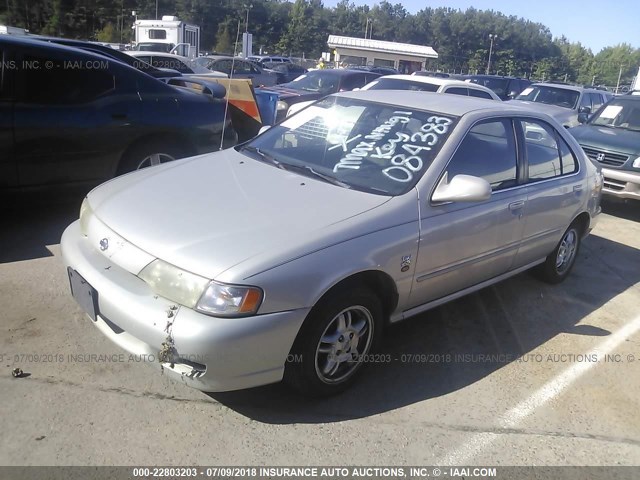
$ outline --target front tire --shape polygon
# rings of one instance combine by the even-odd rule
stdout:
[[[314,397],[323,397],[333,395],[345,390],[353,383],[365,364],[367,356],[377,345],[383,325],[381,305],[377,297],[362,287],[329,295],[313,308],[303,325],[295,341],[285,368],[285,382],[302,394]]]
[[[539,278],[547,283],[556,284],[565,280],[574,266],[581,242],[581,230],[578,225],[574,223],[567,229],[554,251],[549,255],[544,263],[537,267],[536,273]]]

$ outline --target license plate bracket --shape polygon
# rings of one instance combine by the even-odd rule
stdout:
[[[97,316],[99,312],[98,307],[98,292],[76,271],[70,267],[68,267],[68,273],[72,295],[76,301],[95,323],[97,320]]]

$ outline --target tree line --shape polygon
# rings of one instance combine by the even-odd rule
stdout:
[[[254,51],[308,58],[317,58],[328,49],[326,42],[329,34],[359,37],[369,36],[374,39],[431,46],[438,52],[439,58],[428,62],[429,69],[458,73],[486,73],[490,47],[492,50],[491,73],[522,76],[538,80],[555,80],[587,84],[620,85],[629,84],[640,66],[640,50],[625,43],[607,47],[595,53],[578,42],[570,42],[563,36],[554,38],[546,25],[491,10],[439,8],[427,7],[411,15],[400,3],[394,4],[384,0],[372,7],[355,5],[347,0],[342,0],[333,8],[324,7],[322,0],[297,0],[293,3],[285,0],[0,0],[0,24],[26,28],[32,33],[128,44],[132,39],[133,10],[139,19],[153,19],[157,15],[173,15],[201,27],[201,49],[232,54],[241,34],[247,28],[253,35]]]

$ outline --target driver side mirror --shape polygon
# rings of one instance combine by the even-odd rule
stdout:
[[[509,99],[513,99],[517,97],[518,93],[516,90],[512,90],[514,91],[510,91],[507,96],[508,96]]]
[[[580,124],[584,124],[588,122],[589,116],[587,113],[579,113],[577,119]]]
[[[478,202],[490,199],[491,195],[491,186],[485,179],[469,175],[460,174],[455,176],[449,182],[446,173],[432,196],[432,201],[437,203],[446,202]]]
[[[581,106],[578,111],[580,112],[578,113],[583,113],[589,115],[591,112],[591,107],[587,106]]]

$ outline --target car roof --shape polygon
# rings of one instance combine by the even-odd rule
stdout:
[[[330,95],[364,100],[392,105],[402,108],[416,109],[416,108],[450,115],[461,116],[474,111],[483,110],[493,113],[499,113],[512,112],[547,117],[546,115],[535,112],[525,106],[514,105],[509,102],[498,102],[494,100],[456,95],[445,95],[433,92],[398,90],[361,90],[337,93]]]
[[[441,86],[456,86],[466,88],[471,88],[475,90],[483,91],[488,93],[493,97],[497,97],[496,93],[484,86],[464,81],[451,78],[436,77],[401,74],[397,74],[395,75],[386,75],[378,79],[388,78],[393,79],[405,80],[413,82],[429,84]]]
[[[96,56],[102,59],[104,56],[85,50],[65,45],[58,43],[54,43],[47,41],[50,37],[32,35],[24,36],[4,35],[0,35],[0,43],[16,45],[17,46],[24,46],[59,51],[67,51],[76,53],[80,52],[86,55]],[[90,42],[81,42],[84,44],[88,44]]]
[[[510,79],[527,80],[526,78],[510,76],[495,75],[479,74],[474,74],[472,75],[465,75],[466,78],[485,78],[506,79]]]
[[[252,62],[249,58],[237,57],[222,55],[206,55],[198,58],[205,58],[214,60],[223,59],[228,60],[230,59],[238,61],[243,61]]]
[[[560,83],[542,82],[537,82],[530,85],[530,87],[543,86],[563,89],[570,90],[578,92],[602,93],[602,91],[597,89],[589,88]]]
[[[452,85],[459,86],[467,88],[469,85],[469,83],[460,80],[449,78],[414,75],[402,74],[395,74],[393,75],[386,75],[380,78],[398,79],[421,83],[432,84],[440,86],[447,86]],[[482,87],[483,91],[486,88],[481,86],[474,84],[474,88],[477,87]]]

